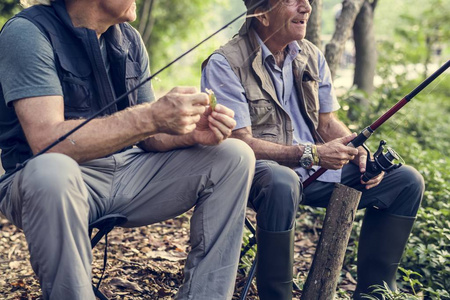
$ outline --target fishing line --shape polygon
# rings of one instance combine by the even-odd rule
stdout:
[[[405,112],[405,113],[399,120],[394,122],[395,127],[391,127],[391,131],[390,129],[386,135],[387,137],[391,137],[395,131],[399,128],[401,124],[407,120],[413,112],[417,110],[419,106],[419,101],[414,101],[417,102],[412,104],[410,109],[406,111]],[[422,97],[426,97],[428,96],[440,85],[442,81],[446,79],[447,75],[448,75],[447,72],[443,72],[443,77],[439,79],[439,81],[435,83],[435,85]]]
[[[269,9],[263,12],[250,14],[246,16],[246,19],[248,19],[266,14],[266,13],[270,12],[276,8],[280,5],[282,5],[281,1],[279,1],[273,6],[269,7]],[[268,37],[262,41],[264,44],[280,31],[289,21],[288,19],[285,24],[283,24]],[[260,47],[256,47],[256,49],[251,52],[244,60],[242,65],[241,66],[245,64],[254,54],[258,52]],[[224,83],[221,83],[220,86],[224,86]],[[313,0],[308,3],[313,3]],[[261,1],[261,3],[263,2],[265,1]],[[302,13],[300,14],[304,14],[306,13]],[[251,10],[252,8],[248,9]]]
[[[438,77],[447,70],[450,66],[450,60],[449,60],[444,64],[432,74],[423,81],[387,111],[380,116],[377,120],[367,127],[361,131],[359,135],[352,140],[348,145],[356,148],[359,146],[364,146],[364,142],[367,141],[376,130],[394,115],[402,108],[407,104],[418,94],[429,85]],[[314,173],[305,181],[303,185],[305,188],[325,172],[328,170],[324,168],[321,168]]]
[[[172,61],[144,80],[131,89],[114,100],[85,120],[81,123],[65,134],[61,136],[45,148],[21,163],[18,163],[13,171],[3,175],[0,179],[0,183],[24,167],[29,161],[53,148],[60,143],[65,140],[71,135],[91,121],[96,118],[109,108],[121,101],[130,94],[151,80],[156,76],[171,66],[185,56],[190,53],[204,43],[223,30],[242,17],[248,13],[245,11],[233,19],[211,34],[191,48],[183,53]],[[266,0],[260,0],[254,5],[247,10],[252,10],[253,10]]]

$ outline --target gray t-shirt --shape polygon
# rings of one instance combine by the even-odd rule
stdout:
[[[2,150],[2,160],[3,166],[8,172],[13,170],[16,163],[24,161],[32,155],[31,151],[27,145],[12,104],[14,101],[26,98],[44,96],[59,95],[64,97],[62,88],[55,64],[55,58],[53,48],[45,35],[31,22],[23,18],[15,18],[8,22],[0,33],[0,92],[3,96],[4,102],[0,104],[0,146]],[[138,103],[154,101],[154,94],[150,81],[138,89]],[[150,76],[148,56],[144,54],[139,58],[142,74],[138,80],[142,81]],[[141,40],[143,50],[145,48]]]
[[[31,22],[23,18],[16,18],[7,23],[0,35],[0,82],[6,103],[11,106],[12,101],[24,98],[31,97],[57,95],[63,96],[62,89],[56,69],[55,64],[54,52],[50,43],[44,34]],[[138,89],[138,103],[154,101],[154,94],[150,82]],[[148,57],[147,54],[141,58],[142,75],[140,81],[144,80],[150,75]]]

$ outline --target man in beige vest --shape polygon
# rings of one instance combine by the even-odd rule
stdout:
[[[334,93],[330,72],[323,55],[317,47],[305,39],[306,26],[311,10],[308,0],[244,0],[248,10],[248,18],[237,35],[225,45],[219,49],[203,64],[202,88],[213,89],[219,102],[226,105],[234,110],[237,124],[232,136],[243,140],[254,150],[257,160],[255,175],[248,203],[257,213],[257,285],[260,299],[292,299],[293,232],[296,210],[299,203],[319,207],[326,207],[336,181],[363,191],[359,208],[367,208],[358,248],[358,283],[354,298],[361,299],[361,293],[368,293],[371,285],[387,283],[391,289],[396,289],[395,278],[397,267],[404,249],[423,195],[424,185],[422,177],[413,168],[404,166],[386,174],[382,173],[367,182],[361,182],[361,175],[365,172],[367,153],[362,147],[357,149],[346,146],[355,136],[333,113],[340,108]],[[304,190],[301,184],[320,166],[330,170]]]

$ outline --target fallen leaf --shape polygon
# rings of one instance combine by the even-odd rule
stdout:
[[[113,278],[108,282],[112,285],[113,285],[127,289],[134,290],[140,292],[142,292],[142,288],[140,288],[138,284],[134,282],[128,281],[127,279],[121,278],[119,278],[115,277],[117,278]]]
[[[12,269],[18,269],[20,266],[20,262],[18,261],[12,261],[9,263],[9,267]]]

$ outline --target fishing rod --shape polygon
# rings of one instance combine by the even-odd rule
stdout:
[[[116,104],[121,101],[125,98],[130,94],[151,80],[166,69],[168,68],[185,56],[190,53],[204,43],[223,30],[242,17],[247,14],[247,11],[251,11],[263,3],[266,0],[260,0],[252,6],[246,11],[242,13],[230,21],[195,45],[191,48],[180,55],[172,61],[147,78],[142,81],[138,84],[108,104],[68,132],[58,138],[52,143],[40,151],[23,162],[17,164],[15,169],[8,173],[3,175],[0,179],[0,183],[18,171],[24,168],[27,163],[38,156],[43,154],[65,140],[71,135],[77,131],[91,121],[99,116],[105,111]]]
[[[362,146],[368,151],[368,155],[367,159],[368,165],[366,173],[363,176],[363,180],[367,181],[384,171],[388,172],[393,169],[400,167],[402,164],[393,164],[394,159],[401,160],[401,158],[392,148],[388,148],[388,152],[383,154],[385,142],[381,141],[378,149],[374,155],[374,160],[370,160],[370,151],[363,143],[368,140],[375,130],[383,124],[404,106],[414,97],[439,76],[447,69],[450,67],[450,60],[449,60],[420,84],[411,92],[405,96],[372,124],[361,131],[358,136],[346,145],[355,148]],[[321,168],[315,172],[303,183],[303,187],[306,188],[319,177],[329,169]]]

